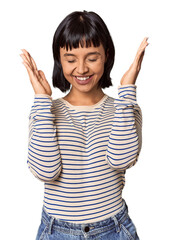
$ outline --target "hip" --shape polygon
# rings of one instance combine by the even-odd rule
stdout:
[[[126,203],[123,199],[123,205],[120,211],[116,214],[104,220],[85,224],[75,223],[61,220],[52,216],[47,213],[43,206],[42,212],[41,221],[36,238],[36,240],[60,240],[58,239],[67,240],[86,240],[84,239],[91,240],[112,240],[110,239],[119,240],[139,240],[137,233],[136,228],[128,213],[128,208]]]

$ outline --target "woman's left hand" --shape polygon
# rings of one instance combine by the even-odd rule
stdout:
[[[120,82],[121,85],[134,84],[135,84],[137,77],[141,68],[141,65],[145,51],[145,49],[148,45],[149,43],[147,42],[148,38],[146,37],[145,37],[140,46],[138,50],[134,60],[132,64],[128,70],[123,76]]]

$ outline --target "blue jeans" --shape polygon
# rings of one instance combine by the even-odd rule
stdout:
[[[122,209],[116,215],[111,217],[104,220],[86,224],[81,224],[69,222],[54,218],[47,213],[43,207],[42,214],[41,223],[39,227],[37,235],[36,240],[140,240],[137,234],[136,229],[133,223],[128,214],[128,208],[124,200]]]

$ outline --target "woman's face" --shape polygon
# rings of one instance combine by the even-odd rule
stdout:
[[[60,58],[64,76],[72,86],[72,88],[76,88],[76,90],[84,92],[87,92],[96,87],[97,87],[98,82],[104,72],[104,66],[106,59],[105,52],[102,44],[98,47],[94,47],[92,44],[92,46],[87,48],[79,46],[79,48],[72,48],[72,50],[68,49],[68,51],[64,48],[60,48]]]

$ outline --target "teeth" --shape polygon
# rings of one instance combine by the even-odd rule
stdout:
[[[77,79],[83,81],[89,79],[89,77],[76,77]]]

